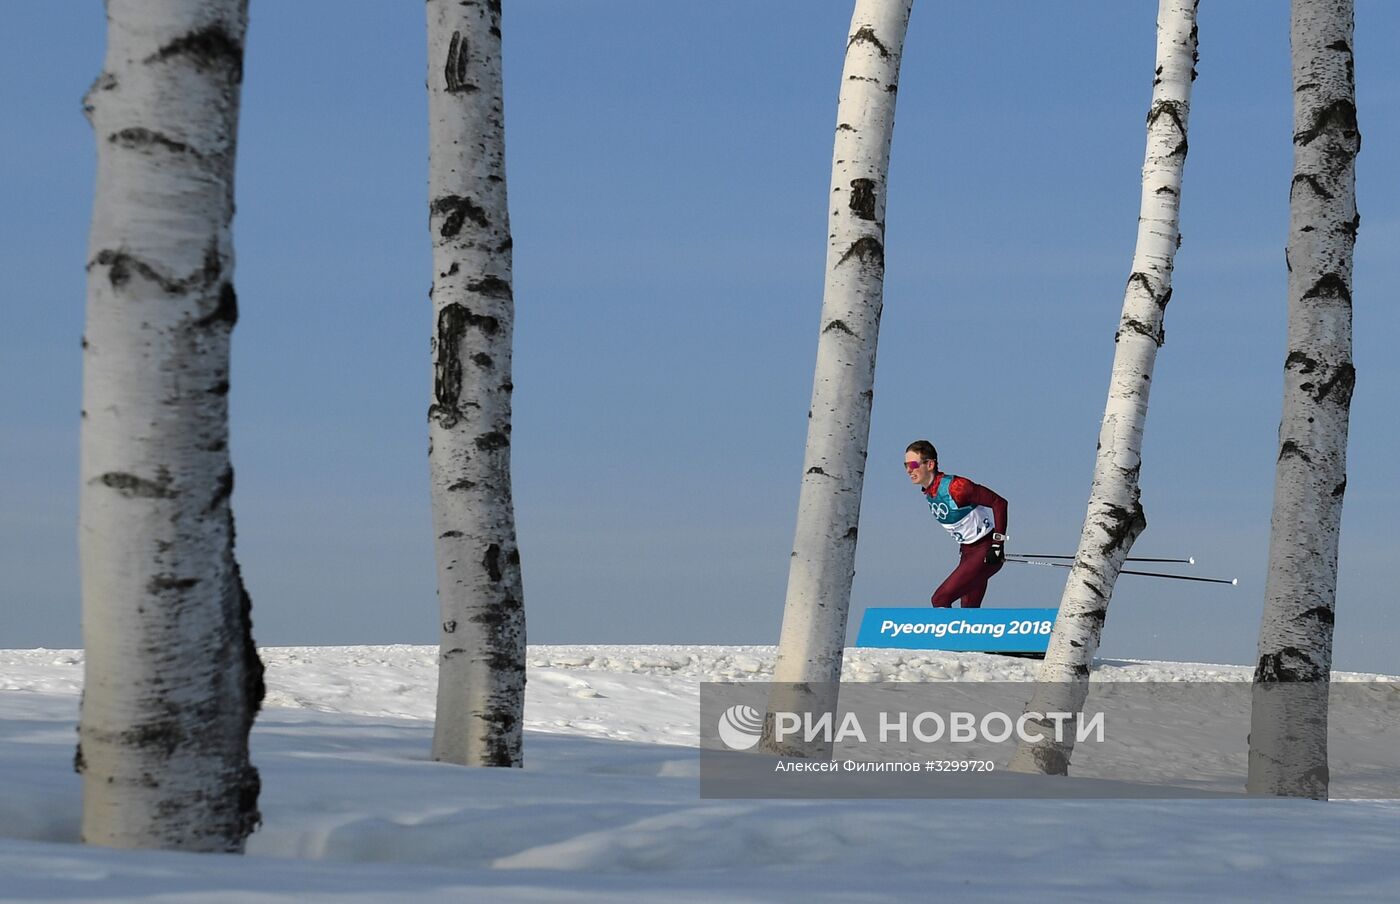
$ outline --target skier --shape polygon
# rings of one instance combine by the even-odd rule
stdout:
[[[927,440],[918,440],[906,447],[905,468],[912,482],[921,487],[932,513],[960,545],[959,564],[931,596],[933,607],[951,607],[954,601],[961,599],[963,608],[979,608],[985,595],[989,579],[1003,567],[1008,513],[1008,501],[993,491],[962,477],[939,472],[937,449]]]

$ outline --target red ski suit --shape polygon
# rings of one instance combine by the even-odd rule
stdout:
[[[989,579],[1001,569],[1004,561],[987,564],[985,560],[988,550],[994,543],[993,534],[1006,535],[1008,519],[1008,500],[991,490],[962,477],[954,477],[947,491],[958,506],[985,506],[993,512],[994,530],[971,542],[960,544],[960,561],[953,571],[933,593],[930,603],[935,607],[951,607],[954,601],[961,599],[963,608],[980,608],[986,593]],[[945,475],[938,473],[924,493],[931,497]]]

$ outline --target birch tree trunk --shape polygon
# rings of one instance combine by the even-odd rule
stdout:
[[[262,668],[251,637],[250,604],[235,558],[228,429],[230,335],[237,316],[231,237],[235,153],[247,0],[109,0],[106,66],[84,101],[97,141],[98,172],[90,239],[85,330],[79,538],[86,673],[75,768],[83,777],[82,837],[89,844],[208,851],[239,851],[258,822],[259,777],[248,756],[248,734],[263,695]]]
[[[1327,746],[1327,686],[1330,678],[1340,524],[1345,486],[1349,407],[1355,382],[1351,345],[1353,249],[1359,225],[1355,193],[1355,159],[1361,146],[1355,101],[1353,49],[1354,0],[1293,0],[1291,31],[1294,91],[1294,170],[1290,199],[1288,340],[1264,612],[1261,623],[1251,722],[1248,791],[1258,794],[1326,798],[1328,789]]]
[[[1115,352],[1108,396],[1099,436],[1093,484],[1075,560],[1066,583],[1034,697],[1026,708],[1031,713],[1080,711],[1087,697],[1090,665],[1099,644],[1108,604],[1124,561],[1146,524],[1139,493],[1142,440],[1147,416],[1150,386],[1157,351],[1164,341],[1164,312],[1171,295],[1171,279],[1179,235],[1179,203],[1187,146],[1188,113],[1197,57],[1196,0],[1160,0],[1157,24],[1157,46],[1153,97],[1147,118],[1147,137],[1136,248],[1115,341]],[[1066,775],[1074,738],[1054,741],[1050,723],[1040,722],[1044,742],[1022,743],[1009,768],[1019,771]]]
[[[442,623],[433,759],[480,766],[520,766],[525,677],[525,628],[522,581],[512,502],[510,460],[513,303],[511,243],[505,177],[500,1],[428,0],[427,15],[430,146],[429,185],[434,274],[432,297],[435,315],[433,400],[428,412],[431,490]]]
[[[835,683],[840,681],[870,422],[878,332],[883,300],[885,217],[888,166],[901,56],[913,0],[856,0],[851,24],[839,95],[830,192],[829,236],[824,292],[796,528],[774,681],[781,683]]]

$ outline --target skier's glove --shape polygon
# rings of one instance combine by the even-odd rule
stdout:
[[[996,542],[989,547],[984,558],[984,564],[989,565],[1001,565],[1004,561],[1004,548],[1002,543]]]

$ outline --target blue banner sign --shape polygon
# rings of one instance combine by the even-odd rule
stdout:
[[[1057,610],[1053,608],[952,608],[906,607],[902,608],[866,608],[856,643],[859,647],[960,651],[1045,653]]]

